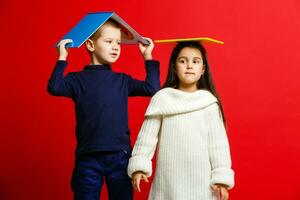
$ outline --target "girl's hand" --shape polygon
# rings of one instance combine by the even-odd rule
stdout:
[[[70,39],[64,39],[60,41],[57,46],[57,49],[59,56],[58,60],[66,60],[67,56],[68,56],[68,52],[65,46],[66,44],[74,42]]]
[[[212,190],[215,192],[216,192],[220,195],[221,195],[220,199],[223,200],[228,200],[229,195],[228,192],[228,186],[223,184],[216,184],[212,186]]]
[[[149,45],[145,45],[141,43],[139,43],[139,47],[140,51],[144,58],[144,60],[150,60],[154,59],[152,57],[152,53],[154,46],[154,45],[153,41],[149,38],[146,38],[144,37],[142,38],[148,40],[150,44]]]
[[[135,190],[139,192],[141,192],[140,185],[140,183],[141,179],[148,183],[149,182],[148,179],[147,175],[144,172],[138,171],[134,173],[133,172],[132,179],[132,185]]]

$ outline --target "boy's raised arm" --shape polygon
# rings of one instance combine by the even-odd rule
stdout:
[[[154,46],[153,41],[149,38],[143,38],[148,40],[149,41],[149,45],[144,45],[140,43],[139,44],[139,48],[142,55],[145,61],[146,73],[146,79],[143,81],[131,78],[129,80],[128,88],[129,92],[129,96],[153,96],[160,88],[160,81],[159,62],[154,60],[153,59],[152,53]]]
[[[67,44],[73,41],[69,39],[65,39],[60,41],[57,46],[57,50],[59,55],[58,60],[52,73],[48,82],[48,92],[53,95],[56,96],[64,96],[71,97],[73,94],[73,90],[74,92],[71,82],[72,82],[72,78],[71,76],[67,77],[64,77],[64,71],[67,65],[67,61],[66,61],[68,54],[68,52],[65,46]]]

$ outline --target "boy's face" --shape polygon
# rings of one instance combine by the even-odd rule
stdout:
[[[99,64],[111,64],[115,62],[116,62],[120,55],[121,49],[120,42],[121,44],[121,30],[109,24],[104,24],[100,29],[100,37],[95,41],[94,42],[94,51],[92,52],[95,56],[95,57]]]

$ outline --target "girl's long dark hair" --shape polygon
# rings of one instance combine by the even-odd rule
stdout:
[[[226,128],[226,122],[221,101],[214,84],[210,70],[210,67],[207,59],[206,52],[205,48],[198,42],[189,41],[187,42],[181,42],[176,45],[172,52],[169,62],[169,68],[167,77],[165,83],[163,84],[163,88],[169,87],[173,88],[178,89],[179,85],[179,80],[176,71],[176,60],[178,56],[182,49],[186,47],[198,49],[200,52],[202,56],[203,62],[205,69],[204,73],[201,77],[197,83],[197,88],[200,89],[204,89],[209,91],[210,92],[217,98],[218,102],[217,102],[219,106],[222,119],[225,126]]]

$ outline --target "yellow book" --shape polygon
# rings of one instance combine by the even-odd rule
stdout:
[[[158,40],[154,40],[155,43],[174,43],[179,42],[192,41],[207,42],[211,43],[224,44],[224,42],[210,38],[206,37],[203,37],[199,38],[189,38],[173,39],[168,39]]]

